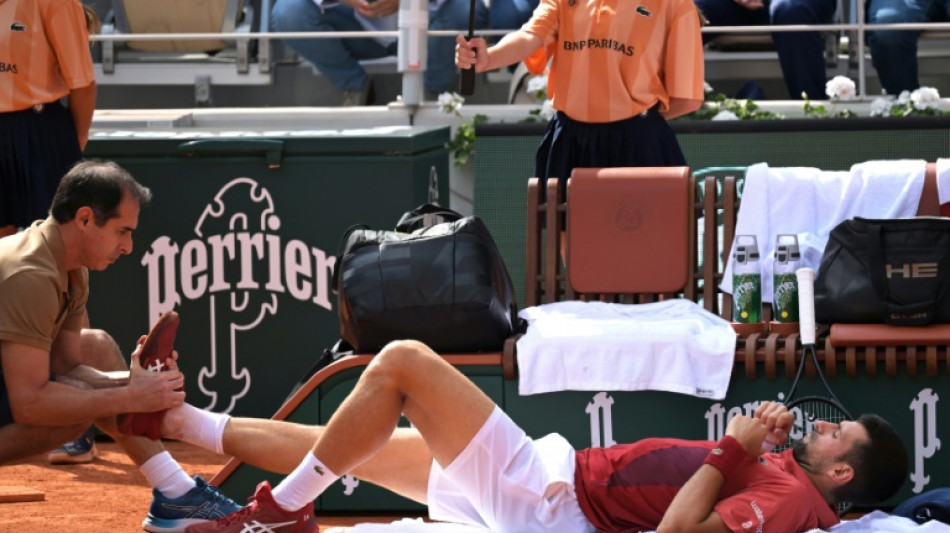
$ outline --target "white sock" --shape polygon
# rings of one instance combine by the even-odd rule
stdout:
[[[173,499],[180,497],[196,486],[195,481],[185,473],[181,467],[172,457],[169,452],[164,451],[148,459],[140,468],[150,486],[160,492],[168,498]]]
[[[181,440],[215,452],[223,455],[223,434],[226,425],[231,416],[203,410],[186,403],[178,408],[183,420]]]
[[[275,500],[282,509],[292,512],[300,509],[314,500],[328,487],[340,477],[334,473],[309,451],[299,466],[273,489],[272,493]]]

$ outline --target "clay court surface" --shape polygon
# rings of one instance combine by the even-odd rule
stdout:
[[[46,500],[36,502],[0,503],[0,533],[127,533],[142,532],[141,525],[151,500],[151,490],[138,470],[113,442],[101,442],[96,443],[101,456],[95,461],[87,465],[55,466],[49,465],[44,455],[15,465],[0,466],[0,486],[23,486],[44,491]],[[166,441],[167,448],[189,474],[197,474],[209,481],[228,459],[185,443]],[[400,518],[371,516],[356,517],[322,516],[318,513],[317,518],[322,530],[330,527],[350,525],[357,522],[383,521],[389,522]],[[243,505],[249,495],[229,494],[233,498]]]

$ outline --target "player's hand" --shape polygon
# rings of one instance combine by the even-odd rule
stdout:
[[[768,432],[765,441],[774,446],[780,446],[787,443],[789,434],[794,423],[794,415],[788,411],[786,406],[780,403],[767,401],[761,403],[754,413],[753,418],[760,419],[766,427]]]
[[[751,417],[744,415],[739,415],[731,419],[726,429],[725,435],[735,438],[739,442],[750,456],[755,457],[760,455],[764,452],[763,443],[768,433],[766,426],[761,419]]]
[[[487,51],[487,44],[484,38],[473,38],[469,40],[464,36],[461,35],[456,37],[456,53],[455,60],[456,66],[462,69],[467,69],[475,65],[475,72],[483,72],[488,70],[489,62],[489,55]]]
[[[141,354],[143,337],[131,357],[129,380],[128,387],[132,403],[129,412],[154,412],[179,406],[183,404],[185,399],[184,384],[184,376],[178,369],[176,364],[177,352],[172,351],[172,359],[169,363],[168,369],[158,372],[148,370],[142,367],[140,359]]]

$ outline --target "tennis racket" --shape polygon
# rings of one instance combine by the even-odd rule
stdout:
[[[798,284],[800,333],[803,355],[797,369],[796,376],[790,389],[784,399],[787,408],[795,414],[797,423],[801,419],[803,436],[809,434],[815,422],[820,420],[837,424],[846,420],[853,420],[851,414],[842,404],[829,385],[817,357],[815,347],[816,332],[814,314],[814,285],[815,271],[810,268],[799,268],[796,272]],[[810,359],[814,365],[821,383],[824,388],[824,394],[801,396],[797,396],[807,362]]]
[[[474,91],[475,77],[475,67],[474,65],[466,69],[461,69],[459,83],[459,94],[465,96],[472,95]],[[474,37],[476,10],[476,0],[470,0],[469,22],[467,40],[471,41]]]

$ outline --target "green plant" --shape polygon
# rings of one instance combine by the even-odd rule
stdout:
[[[697,111],[681,116],[676,120],[714,120],[718,117],[723,117],[723,111],[733,114],[728,119],[737,120],[770,120],[786,118],[781,114],[761,109],[753,100],[731,98],[720,92],[707,99]]]
[[[472,119],[459,125],[453,138],[447,143],[447,147],[453,156],[453,162],[455,166],[461,167],[467,164],[474,150],[475,136],[475,127],[479,124],[487,121],[487,116],[480,114],[476,114]]]

